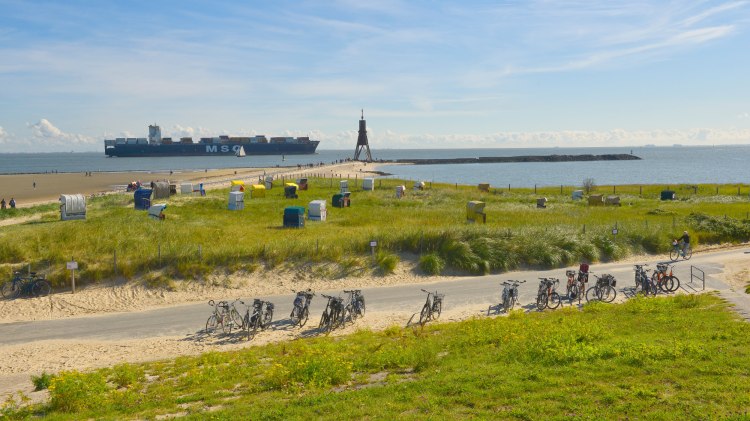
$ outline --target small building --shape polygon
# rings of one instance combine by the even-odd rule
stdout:
[[[621,206],[620,197],[618,196],[611,195],[606,197],[605,201],[605,205],[610,206]]]
[[[265,197],[266,190],[266,186],[261,184],[255,184],[251,186],[250,198],[260,198]]]
[[[245,184],[243,180],[231,180],[230,185],[230,191],[234,192],[239,191],[245,192],[244,191],[244,186]]]
[[[602,195],[590,195],[588,198],[588,204],[591,206],[603,206],[604,204],[604,199]]]
[[[285,183],[284,190],[284,191],[285,198],[291,198],[295,199],[298,198],[297,191],[299,186],[297,184],[293,183]]]
[[[244,210],[244,192],[240,191],[229,191],[229,195],[228,210]]]
[[[676,200],[676,194],[674,191],[670,190],[666,190],[662,191],[660,196],[661,200]]]
[[[484,212],[485,202],[479,201],[469,201],[466,206],[467,214],[467,221],[471,223],[481,222],[486,224],[486,215]]]
[[[547,200],[546,196],[541,198],[538,198],[536,202],[537,208],[546,208]]]
[[[571,195],[572,200],[576,201],[578,200],[582,200],[583,198],[584,193],[583,190],[574,190]]]
[[[488,183],[479,183],[478,186],[479,191],[485,192],[489,192],[490,188],[490,184]]]
[[[283,221],[283,226],[286,227],[296,228],[300,228],[304,227],[304,220],[305,208],[300,206],[292,206],[284,208]]]
[[[163,203],[161,204],[157,204],[151,205],[148,209],[148,215],[151,219],[160,220],[165,220],[165,216],[164,211],[168,205]]]
[[[64,194],[60,196],[60,212],[61,220],[69,220],[86,219],[86,203],[85,196],[81,194]]]
[[[148,210],[151,205],[151,199],[152,189],[140,188],[134,191],[134,206],[136,210]]]
[[[326,221],[327,217],[326,200],[314,200],[309,203],[308,208],[308,215],[307,219],[313,221]]]
[[[364,178],[363,180],[362,189],[366,191],[373,191],[374,189],[374,178]]]

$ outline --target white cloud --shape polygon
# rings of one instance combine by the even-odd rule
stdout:
[[[66,133],[54,125],[46,119],[42,118],[39,122],[32,124],[27,123],[27,127],[31,130],[31,139],[26,143],[35,144],[42,144],[53,147],[56,149],[80,149],[84,147],[96,144],[98,140],[91,137],[79,134]]]

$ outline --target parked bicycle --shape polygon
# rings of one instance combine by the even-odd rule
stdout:
[[[424,289],[420,290],[428,294],[424,305],[420,313],[419,323],[422,326],[429,321],[438,319],[442,310],[442,303],[444,298],[444,294],[440,294],[437,292],[431,292]]]
[[[294,300],[293,307],[290,317],[294,325],[298,325],[301,327],[305,325],[309,316],[309,309],[312,299],[315,295],[311,289],[307,289],[306,291],[296,291],[296,296]]]
[[[255,335],[258,330],[264,330],[269,327],[272,321],[273,317],[274,304],[268,301],[264,301],[259,299],[254,299],[253,302],[252,307],[248,307],[244,316],[242,326],[248,340],[249,340]]]
[[[615,298],[617,293],[615,288],[616,284],[616,279],[611,274],[605,274],[600,277],[593,275],[597,280],[594,286],[588,289],[586,293],[586,301],[593,301],[612,302]]]
[[[656,286],[652,283],[651,276],[647,273],[651,270],[643,268],[649,265],[644,264],[642,265],[634,265],[635,277],[635,283],[634,292],[638,294],[639,290],[642,294],[647,295],[651,294],[654,295],[656,294]]]
[[[210,300],[208,304],[213,307],[213,312],[207,320],[205,332],[208,334],[216,333],[220,328],[223,333],[230,333],[232,324],[230,320],[230,304],[226,301],[214,302],[214,300]]]
[[[33,297],[47,296],[51,291],[51,284],[45,279],[43,275],[37,275],[34,271],[25,276],[20,272],[14,272],[14,277],[0,285],[0,292],[5,299],[14,299],[22,295]]]
[[[570,302],[579,297],[579,290],[580,290],[578,281],[582,276],[576,276],[576,270],[566,270],[567,284],[566,282],[567,296]]]
[[[331,331],[338,326],[343,325],[346,318],[346,308],[343,303],[343,298],[336,296],[330,296],[322,294],[323,297],[329,299],[320,320],[319,327],[321,330],[327,333]]]
[[[665,292],[675,292],[680,286],[680,280],[675,276],[674,276],[672,271],[673,265],[666,263],[657,263],[656,268],[652,275],[653,282],[655,283],[658,288]]]
[[[518,287],[521,283],[525,283],[525,281],[509,280],[502,282],[503,288],[501,295],[501,302],[496,306],[491,306],[488,310],[488,316],[493,307],[497,307],[497,312],[504,311],[502,312],[507,313],[513,309],[515,305],[518,300],[519,295],[518,291]]]
[[[679,260],[681,258],[685,260],[689,260],[692,256],[692,250],[689,243],[687,244],[677,240],[673,240],[672,245],[672,249],[670,252],[670,260],[675,261]]]
[[[363,295],[361,290],[344,290],[344,294],[345,293],[349,295],[347,304],[346,305],[346,314],[349,315],[352,321],[360,317],[364,316],[366,308],[365,299]]]
[[[556,291],[556,289],[559,284],[559,279],[553,278],[539,278],[540,282],[536,304],[538,310],[541,311],[546,308],[555,309],[561,305],[561,297]]]

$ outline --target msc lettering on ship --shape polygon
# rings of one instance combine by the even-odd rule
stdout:
[[[230,151],[230,146],[228,145],[206,145],[206,152],[209,153],[218,153],[216,152],[229,153]],[[237,152],[241,146],[237,145],[236,145],[231,148],[233,152]]]

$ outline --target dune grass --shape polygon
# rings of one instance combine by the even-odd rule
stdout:
[[[582,311],[571,309],[542,313],[513,312],[510,317],[478,318],[462,322],[428,325],[420,335],[396,326],[381,332],[361,331],[341,338],[322,337],[222,353],[217,352],[145,364],[124,364],[87,373],[62,371],[49,379],[50,403],[20,409],[6,402],[5,416],[9,419],[43,416],[47,419],[149,419],[175,413],[187,419],[425,419],[461,419],[472,417],[483,419],[695,419],[732,417],[745,420],[750,398],[750,325],[737,319],[724,302],[712,295],[682,295],[674,297],[651,299],[636,298],[619,305],[587,304]]]
[[[160,268],[166,277],[199,278],[215,270],[230,272],[314,263],[336,263],[342,268],[329,274],[333,276],[370,271],[389,273],[403,254],[439,257],[429,267],[430,274],[447,267],[458,272],[478,274],[527,267],[547,268],[568,265],[583,259],[594,261],[615,260],[634,253],[667,253],[670,239],[689,228],[695,244],[748,241],[750,237],[748,214],[747,186],[673,185],[680,201],[659,201],[659,192],[667,186],[598,186],[595,193],[616,193],[621,196],[622,207],[594,207],[569,199],[573,187],[549,187],[534,189],[494,189],[481,193],[476,187],[432,183],[423,191],[408,190],[406,198],[396,199],[393,188],[403,180],[386,179],[377,181],[375,192],[361,191],[361,180],[350,180],[353,206],[349,208],[328,208],[328,222],[307,221],[305,229],[282,229],[282,215],[285,205],[304,205],[315,199],[328,199],[337,191],[338,180],[311,178],[309,191],[300,191],[298,199],[283,199],[283,189],[277,185],[263,198],[246,198],[245,211],[227,211],[227,190],[210,191],[206,197],[174,196],[168,199],[167,218],[161,223],[132,208],[132,195],[116,195],[90,199],[86,221],[61,221],[49,204],[29,211],[43,214],[41,219],[18,225],[4,226],[0,233],[0,276],[9,277],[10,271],[30,264],[33,270],[45,271],[57,286],[66,283],[69,276],[63,265],[72,258],[79,262],[79,282],[96,282],[118,276],[135,277]],[[470,199],[486,202],[487,224],[467,224],[465,206]],[[545,195],[549,200],[547,209],[536,209],[536,198]],[[369,258],[372,240],[378,243],[376,258]],[[739,188],[743,196],[731,195]]]

